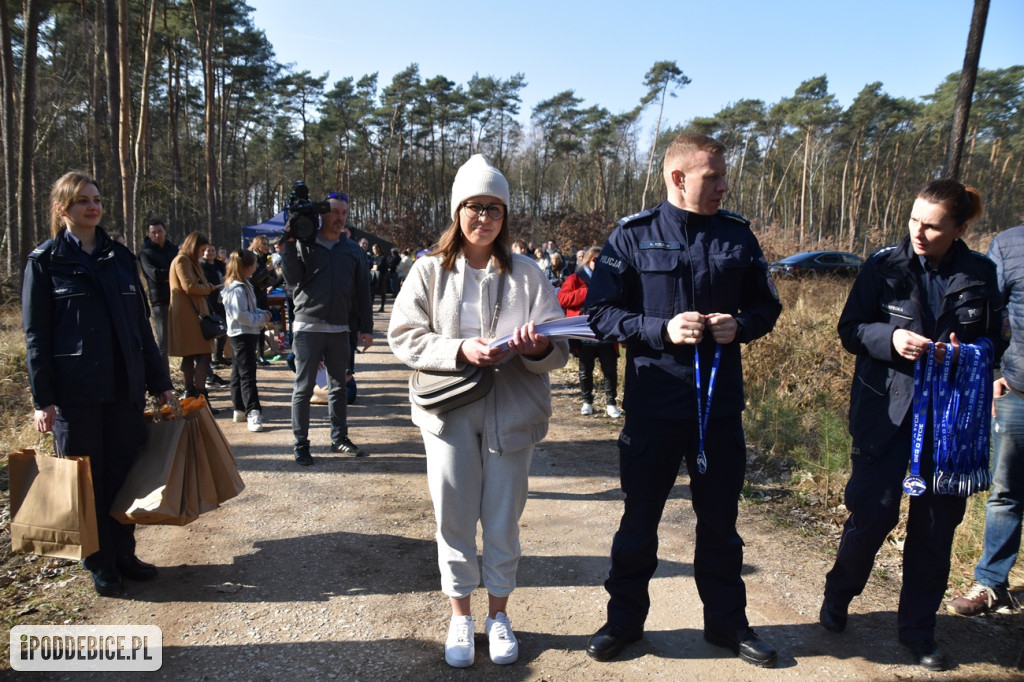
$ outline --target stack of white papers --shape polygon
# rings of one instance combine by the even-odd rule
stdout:
[[[584,314],[579,316],[559,319],[546,322],[535,325],[536,332],[552,338],[595,339],[595,335],[588,325],[588,316]],[[507,335],[490,341],[489,347],[506,348],[513,335]]]

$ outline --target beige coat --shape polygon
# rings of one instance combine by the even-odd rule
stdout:
[[[466,264],[464,256],[458,258],[454,273],[441,268],[441,257],[431,256],[416,260],[396,299],[390,322],[388,337],[392,351],[405,364],[415,369],[455,370],[463,366],[456,360],[460,346],[460,312]],[[494,388],[487,396],[486,422],[483,426],[488,432],[487,442],[498,451],[516,451],[539,442],[546,434],[551,411],[549,371],[565,366],[568,358],[567,341],[552,339],[551,353],[538,360],[517,355],[495,368]],[[538,323],[564,317],[553,288],[531,259],[515,254],[513,270],[507,281],[495,336],[501,337],[531,320]],[[491,263],[481,284],[481,318],[483,329],[489,326],[498,290],[499,270]],[[412,404],[412,421],[427,432],[444,437],[446,415],[431,415]]]
[[[168,356],[184,357],[194,355],[209,354],[213,352],[213,341],[205,339],[201,332],[199,321],[200,316],[208,314],[206,296],[212,292],[214,287],[206,281],[200,266],[183,254],[179,254],[172,262],[169,276],[170,292],[170,299],[168,329]]]

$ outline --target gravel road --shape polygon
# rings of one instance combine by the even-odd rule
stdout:
[[[224,409],[217,418],[230,440],[247,488],[240,496],[185,527],[142,527],[138,534],[139,556],[161,567],[158,581],[129,584],[124,599],[96,599],[86,623],[157,624],[163,631],[163,668],[147,677],[177,680],[427,680],[483,678],[502,680],[879,679],[1019,679],[1024,630],[1020,616],[967,620],[940,615],[939,639],[958,667],[937,675],[913,665],[895,641],[895,608],[899,584],[878,571],[864,595],[853,603],[849,630],[843,636],[826,633],[817,623],[817,607],[838,534],[809,532],[804,524],[780,522],[770,506],[742,504],[740,530],[746,542],[745,568],[751,624],[780,651],[778,668],[761,671],[702,641],[701,607],[692,578],[694,519],[685,478],[680,478],[668,504],[661,527],[661,562],[651,587],[653,604],[645,638],[614,662],[596,663],[583,653],[589,635],[604,622],[606,559],[621,510],[615,442],[618,425],[606,416],[579,416],[572,371],[554,377],[555,413],[549,437],[538,449],[533,463],[530,498],[522,521],[523,559],[508,613],[522,645],[519,662],[499,668],[489,661],[483,629],[487,595],[479,589],[472,599],[477,618],[476,665],[459,671],[444,664],[442,644],[450,611],[439,587],[433,520],[420,435],[408,418],[405,371],[378,332],[373,348],[357,357],[359,399],[349,412],[351,439],[371,453],[367,459],[328,454],[327,407],[314,407],[311,435],[316,466],[302,468],[292,462],[289,420],[290,372],[282,361],[258,371],[267,431],[252,435]],[[214,393],[214,404],[227,409],[226,390]],[[898,563],[890,560],[888,573],[898,581]],[[386,328],[386,317],[378,314],[377,329]]]

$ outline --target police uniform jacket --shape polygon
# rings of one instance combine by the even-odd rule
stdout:
[[[115,394],[127,384],[127,399],[143,401],[146,390],[156,395],[171,389],[171,383],[153,337],[135,257],[126,247],[110,239],[102,229],[97,227],[97,249],[92,255],[87,254],[62,231],[56,238],[43,243],[29,255],[22,292],[23,325],[26,336],[28,374],[35,407],[41,409],[51,405],[86,404],[111,401],[125,396]]]
[[[972,251],[959,239],[954,242],[949,255],[940,266],[939,272],[949,278],[939,315],[931,325],[927,295],[921,284],[923,268],[919,257],[914,253],[908,237],[898,244],[880,248],[866,261],[852,288],[838,324],[838,331],[844,348],[857,356],[851,391],[849,421],[854,450],[869,458],[882,453],[906,417],[912,404],[914,363],[898,355],[892,344],[893,333],[898,329],[907,329],[938,342],[947,342],[954,331],[961,342],[972,343],[984,336],[994,343],[997,362],[1007,344],[1003,336],[1003,303],[997,284],[995,266],[989,259]]]
[[[624,405],[629,413],[659,419],[697,419],[693,346],[672,344],[663,339],[668,321],[685,311],[731,314],[739,324],[735,341],[723,347],[711,411],[712,418],[741,413],[745,404],[739,343],[755,340],[771,331],[782,309],[758,242],[743,217],[723,210],[708,216],[687,212],[667,202],[621,221],[610,236],[595,266],[584,308],[597,337],[627,344]],[[700,346],[702,387],[705,392],[716,345],[707,332]]]

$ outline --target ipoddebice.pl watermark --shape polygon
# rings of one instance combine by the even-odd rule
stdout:
[[[10,630],[10,646],[11,668],[20,671],[156,671],[162,666],[162,632],[158,626],[100,625],[18,625]]]

